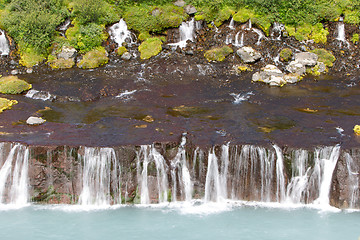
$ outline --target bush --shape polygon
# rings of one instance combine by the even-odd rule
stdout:
[[[320,62],[322,62],[328,67],[332,67],[333,65],[333,63],[336,59],[334,55],[329,51],[328,51],[325,49],[315,49],[309,52],[315,53],[318,57],[318,61]]]

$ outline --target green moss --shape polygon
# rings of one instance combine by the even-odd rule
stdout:
[[[360,15],[359,10],[348,10],[344,12],[345,18],[344,17],[344,22],[350,24],[360,24]]]
[[[17,104],[18,102],[15,100],[9,100],[5,98],[0,98],[0,113],[4,111],[5,110],[11,109],[13,105]]]
[[[355,35],[354,33],[351,39],[351,41],[355,44],[359,42],[359,34],[355,33]]]
[[[256,16],[255,15],[254,11],[250,10],[251,9],[242,8],[234,15],[233,16],[233,20],[237,22],[243,23],[249,21],[247,20],[252,19]]]
[[[28,90],[32,88],[32,86],[33,85],[29,84],[23,80],[20,80],[18,77],[14,76],[6,76],[8,77],[4,77],[0,78],[0,93],[9,94],[18,94]]]
[[[19,63],[23,66],[30,68],[44,61],[45,59],[44,55],[40,54],[34,50],[35,49],[28,47],[29,48],[22,47],[25,45],[21,43],[19,44],[20,58]]]
[[[148,33],[150,32],[143,32],[139,34],[138,39],[138,40],[143,41],[144,41],[152,36]]]
[[[122,46],[120,47],[116,50],[116,53],[120,56],[122,56],[126,51],[127,53],[127,51],[126,47]]]
[[[197,13],[194,18],[196,22],[197,21],[205,20],[206,16],[203,14],[199,14]]]
[[[218,27],[225,21],[229,19],[234,13],[235,15],[235,11],[231,8],[227,6],[226,6],[217,13],[214,19],[214,24]]]
[[[333,65],[333,63],[336,59],[334,55],[329,51],[328,51],[325,49],[315,49],[309,52],[315,53],[319,58],[318,59],[319,62],[323,62],[324,63],[326,67],[332,67]]]
[[[328,29],[323,27],[322,23],[317,23],[317,24],[312,26],[312,30],[310,36],[309,34],[309,38],[313,40],[317,43],[320,43],[325,44],[327,41],[327,36],[329,33]]]
[[[269,35],[269,31],[271,26],[271,20],[267,17],[269,16],[257,14],[252,10],[246,8],[242,8],[234,15],[233,16],[234,21],[243,23],[248,21],[251,20],[253,24],[254,24],[260,28],[266,35]]]
[[[75,63],[74,59],[66,59],[60,58],[58,59],[52,55],[50,55],[48,59],[48,63],[49,65],[52,69],[65,69],[72,68],[75,64]],[[53,57],[50,57],[51,56]]]
[[[327,36],[329,33],[327,28],[323,28],[323,24],[319,23],[314,25],[308,24],[304,24],[295,28],[294,26],[285,26],[286,29],[290,36],[291,36],[295,37],[298,41],[302,41],[311,39],[315,41],[317,43],[321,43],[325,44],[327,41]]]
[[[149,38],[145,41],[139,46],[139,50],[141,54],[141,59],[148,59],[160,53],[162,49],[162,42],[159,38],[153,37],[154,38]]]
[[[205,52],[204,54],[205,58],[209,61],[221,61],[225,60],[226,56],[227,56],[232,53],[233,53],[233,51],[230,47],[226,46],[219,48],[214,48]]]
[[[293,54],[292,50],[288,48],[285,48],[281,50],[280,54],[280,58],[281,60],[286,62],[290,60],[291,60],[291,59],[293,55]]]
[[[99,47],[95,49],[90,51],[84,55],[82,59],[77,65],[80,68],[87,69],[96,68],[107,63],[109,59],[107,56],[107,54],[106,50],[102,47]]]

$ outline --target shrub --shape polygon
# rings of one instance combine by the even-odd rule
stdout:
[[[204,54],[205,58],[209,61],[224,61],[226,57],[227,56],[232,53],[233,53],[233,51],[230,47],[226,46],[219,48],[214,48],[205,52]]]
[[[328,51],[325,49],[315,49],[309,52],[315,53],[318,57],[318,61],[320,62],[322,62],[328,67],[332,67],[333,65],[333,63],[336,59],[334,55],[329,51]]]
[[[161,52],[162,48],[162,42],[159,38],[153,37],[155,38],[149,38],[142,43],[139,47],[139,50],[141,54],[141,59],[148,59],[156,55]]]
[[[288,48],[285,48],[281,50],[280,54],[280,58],[281,60],[286,62],[290,60],[291,60],[293,54],[292,50]]]

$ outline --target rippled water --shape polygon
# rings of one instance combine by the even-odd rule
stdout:
[[[15,210],[0,210],[0,235],[1,239],[91,239],[154,239],[158,240],[167,239],[254,239],[283,240],[310,239],[319,240],[358,239],[360,235],[360,212],[321,211],[307,208],[275,208],[267,206],[226,205],[212,204],[195,206],[182,204],[170,206],[132,207],[132,206],[93,210],[79,208],[75,206],[31,206]]]

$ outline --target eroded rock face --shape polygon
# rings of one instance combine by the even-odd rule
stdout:
[[[257,51],[251,47],[243,47],[239,49],[238,49],[236,53],[241,58],[244,63],[253,63],[261,59],[261,55],[260,52]]]
[[[305,66],[309,66],[310,67],[315,66],[318,60],[318,56],[314,53],[307,52],[304,52],[300,53],[295,53],[295,62],[297,62]]]

